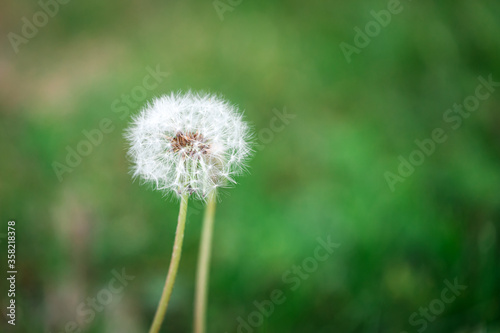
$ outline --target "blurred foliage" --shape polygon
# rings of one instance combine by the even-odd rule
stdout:
[[[17,324],[14,330],[2,320],[0,329],[15,332],[65,332],[65,323],[77,318],[77,304],[98,294],[112,279],[112,271],[124,269],[136,278],[84,328],[84,332],[146,332],[152,319],[167,271],[179,204],[130,179],[122,133],[132,115],[153,96],[188,89],[218,92],[243,109],[260,145],[250,165],[251,174],[240,178],[236,188],[223,191],[217,211],[209,301],[209,332],[236,332],[239,317],[247,319],[256,308],[253,302],[267,300],[274,289],[284,290],[286,299],[254,332],[416,332],[421,326],[408,323],[411,315],[440,297],[446,281],[457,279],[468,288],[427,325],[426,332],[500,332],[500,263],[499,259],[500,185],[500,90],[495,92],[454,131],[442,120],[445,111],[474,93],[480,76],[500,81],[500,4],[496,1],[402,1],[403,10],[348,63],[339,46],[342,41],[353,45],[354,29],[374,20],[369,11],[387,8],[388,1],[327,2],[279,1],[243,1],[219,17],[212,1],[103,1],[89,0],[61,4],[56,15],[15,53],[8,38],[3,38],[0,59],[0,124],[2,160],[0,164],[0,237],[5,236],[8,219],[17,221]],[[193,291],[202,206],[192,201],[180,270],[163,332],[187,332],[191,330]],[[397,172],[400,155],[406,158],[417,148],[415,141],[429,138],[434,128],[444,128],[449,137],[392,193],[384,177],[385,172]],[[114,128],[59,182],[52,163],[66,163],[67,147],[75,149],[104,118],[110,119]],[[320,236],[342,245],[292,292],[282,275],[314,254]],[[4,3],[0,15],[1,34],[21,33],[23,15],[30,19],[41,7],[34,1]],[[115,112],[112,104],[141,85],[148,69],[158,67],[170,75],[133,106],[126,106],[127,117]],[[295,115],[283,129],[266,136],[277,111]],[[5,280],[0,280],[2,307],[7,304]],[[5,254],[5,240],[0,245]]]

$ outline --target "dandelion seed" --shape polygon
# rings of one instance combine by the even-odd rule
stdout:
[[[126,135],[130,143],[129,155],[134,163],[133,175],[140,178],[145,182],[151,182],[157,189],[174,193],[180,197],[184,192],[206,200],[207,195],[219,187],[225,187],[235,183],[234,178],[245,170],[245,162],[251,154],[249,129],[236,108],[215,95],[188,93],[184,95],[173,94],[155,99],[143,109],[133,122]]]

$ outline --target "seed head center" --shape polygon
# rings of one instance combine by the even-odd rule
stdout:
[[[178,131],[174,137],[169,137],[172,149],[174,153],[180,152],[184,158],[185,157],[189,156],[192,157],[201,154],[207,154],[210,146],[206,141],[202,134],[195,132],[182,132]]]

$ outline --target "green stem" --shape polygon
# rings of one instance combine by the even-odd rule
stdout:
[[[181,200],[177,226],[172,255],[170,264],[165,284],[159,304],[149,333],[158,333],[164,318],[168,303],[171,295],[177,272],[181,256],[185,225],[188,202],[188,195],[183,193]]]
[[[216,191],[210,194],[204,216],[202,235],[197,268],[197,274],[195,296],[194,330],[195,333],[205,333],[206,319],[207,288],[209,277],[209,267],[211,252],[211,248],[213,228],[216,203]]]

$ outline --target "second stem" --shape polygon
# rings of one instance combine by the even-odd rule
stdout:
[[[197,267],[197,273],[195,295],[194,327],[194,333],[205,333],[206,319],[206,310],[208,289],[209,271],[211,252],[211,248],[216,201],[216,191],[215,191],[209,195],[204,217],[202,230],[202,234]]]

